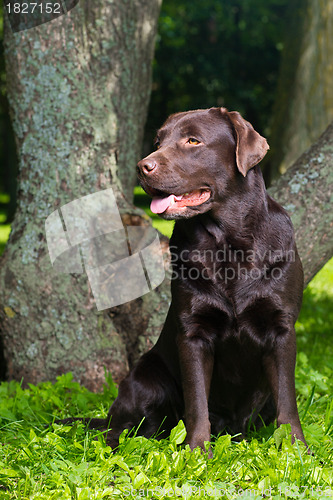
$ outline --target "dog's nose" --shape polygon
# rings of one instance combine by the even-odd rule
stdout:
[[[137,164],[138,169],[145,174],[148,174],[154,170],[157,166],[157,163],[154,159],[150,159],[146,158],[142,160]]]

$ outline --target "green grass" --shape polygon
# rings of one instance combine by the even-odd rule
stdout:
[[[85,431],[80,422],[73,426],[45,425],[59,418],[70,416],[104,416],[117,391],[108,374],[103,393],[94,394],[72,381],[71,374],[60,376],[55,384],[48,382],[22,389],[18,382],[1,383],[0,389],[0,499],[67,499],[80,500],[93,499],[186,498],[257,499],[332,498],[333,484],[333,385],[332,338],[333,260],[331,260],[312,282],[305,293],[303,309],[297,324],[299,351],[297,360],[296,377],[299,410],[306,438],[314,454],[308,455],[301,441],[292,445],[288,436],[288,427],[278,430],[272,425],[252,435],[250,439],[237,442],[229,435],[219,437],[212,444],[214,455],[213,460],[196,450],[192,452],[183,445],[185,430],[181,421],[169,439],[160,441],[122,434],[119,447],[114,454],[105,443],[102,435],[96,431]]]

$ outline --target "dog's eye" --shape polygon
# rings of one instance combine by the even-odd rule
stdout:
[[[156,140],[154,145],[156,149],[159,149],[160,147],[160,141],[158,140]]]
[[[196,145],[200,144],[200,141],[196,140],[198,139],[193,138],[189,138],[187,142],[187,143],[192,145]]]

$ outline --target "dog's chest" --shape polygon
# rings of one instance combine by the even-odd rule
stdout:
[[[264,277],[264,270],[259,267],[251,260],[237,259],[237,255],[226,252],[219,253],[191,251],[186,253],[186,258],[180,258],[173,263],[174,277],[176,281],[177,294],[184,306],[183,324],[193,324],[194,317],[196,327],[202,336],[224,341],[231,336],[242,343],[248,339],[252,342],[261,344],[271,340],[268,332],[272,327],[283,323],[282,303],[274,292],[271,280]]]
[[[172,263],[173,277],[194,293],[207,293],[211,296],[217,296],[220,300],[224,297],[228,301],[237,303],[246,301],[247,298],[255,295],[260,284],[261,288],[267,267],[256,261],[251,253],[239,249],[237,250],[232,249],[227,245],[219,247],[207,248],[194,248],[190,249],[184,248],[177,251],[172,254]]]
[[[269,254],[252,250],[244,246],[232,246],[225,240],[217,242],[214,238],[207,236],[207,232],[194,232],[193,237],[185,239],[179,231],[175,231],[171,244],[173,276],[175,283],[174,287],[176,300],[181,304],[180,308],[183,312],[183,324],[196,324],[198,330],[203,331],[203,335],[221,339],[231,336],[241,339],[252,337],[255,342],[262,342],[272,324],[278,325],[283,322],[283,306],[277,290],[277,283],[271,278],[270,269]]]

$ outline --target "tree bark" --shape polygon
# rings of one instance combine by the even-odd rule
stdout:
[[[13,33],[6,23],[5,48],[9,101],[19,157],[18,205],[9,241],[1,261],[0,278],[0,328],[7,364],[6,376],[34,383],[43,380],[54,380],[58,374],[71,370],[77,380],[92,389],[100,388],[104,379],[104,366],[118,380],[126,373],[129,361],[134,356],[131,349],[146,350],[157,334],[154,321],[150,321],[148,298],[144,297],[136,302],[138,321],[125,335],[118,318],[128,313],[128,306],[115,308],[111,315],[104,311],[97,312],[85,274],[59,274],[52,268],[45,238],[44,226],[46,218],[59,207],[88,194],[111,186],[118,195],[117,201],[124,222],[150,225],[131,204],[134,183],[136,178],[135,165],[139,157],[150,91],[151,63],[161,0],[123,0],[119,3],[108,0],[82,1],[66,15],[32,29]],[[149,303],[157,302],[153,291],[149,296]]]
[[[275,104],[272,115],[271,133],[269,139],[272,155],[265,163],[265,176],[269,180],[285,172],[290,165],[309,147],[316,141],[333,119],[333,95],[332,91],[333,77],[333,39],[332,35],[333,25],[333,0],[294,0],[289,7],[289,14],[286,23],[286,37]]]
[[[333,122],[316,142],[275,182],[269,190],[269,194],[285,207],[291,216],[295,231],[297,245],[303,265],[305,287],[315,275],[333,255],[333,212],[332,208],[333,196],[333,171],[332,167],[333,147]]]

